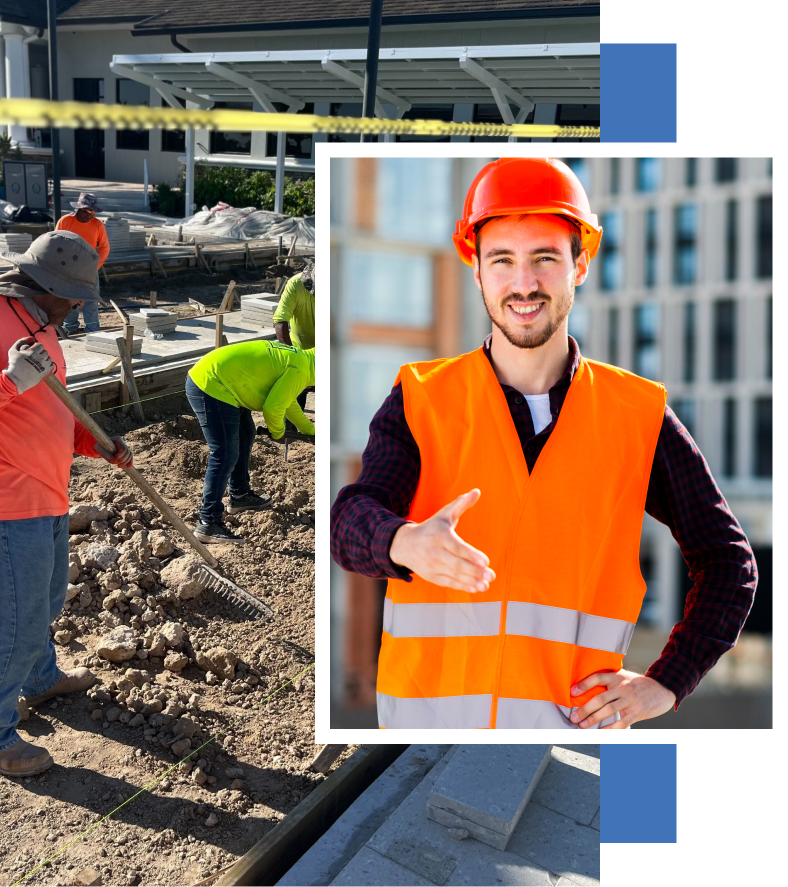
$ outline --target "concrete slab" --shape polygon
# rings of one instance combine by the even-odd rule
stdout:
[[[601,818],[600,816],[601,812],[601,808],[597,812],[592,821],[590,827],[597,830],[597,831],[601,831]]]
[[[548,870],[537,861],[511,852],[511,841],[508,851],[500,851],[471,838],[459,841],[452,839],[446,828],[426,818],[424,814],[426,803],[436,782],[449,764],[452,752],[455,756],[464,747],[456,745],[432,770],[367,843],[367,847],[412,869],[423,878],[429,878],[429,873],[436,873],[442,863],[447,868],[447,858],[454,858],[456,865],[445,884],[488,886],[496,883],[502,866],[506,872],[507,883],[545,885],[555,882]],[[515,837],[523,826],[524,816],[514,833]],[[407,856],[410,850],[415,850],[412,856]]]
[[[132,362],[135,369],[186,359],[197,359],[215,348],[216,318],[211,315],[179,320],[177,330],[163,339],[141,338],[142,348],[140,354],[135,354]],[[67,381],[70,383],[101,375],[101,370],[108,364],[107,355],[86,351],[83,336],[61,341],[67,369]],[[260,339],[276,339],[274,327],[261,327],[242,319],[240,310],[224,314],[223,330],[229,344]],[[121,331],[113,332],[113,336],[122,335]]]
[[[445,755],[451,747],[447,745],[411,745],[353,804],[336,822],[279,881],[277,887],[306,887],[329,884],[361,849],[366,842]]]
[[[347,885],[347,887],[359,887],[363,885],[387,887],[436,887],[435,883],[417,875],[411,870],[402,866],[366,847],[357,854],[331,883],[335,885]]]
[[[596,744],[560,744],[557,747],[572,751],[599,759],[600,757],[600,745]]]
[[[551,760],[551,745],[474,745],[462,746],[457,750],[453,759],[436,783],[429,797],[430,808],[438,808],[506,838],[513,832],[530,797]],[[479,838],[484,841],[484,835],[480,833]]]
[[[425,808],[425,812],[428,818],[450,829],[464,829],[477,840],[499,850],[505,850],[511,835],[502,835],[483,827],[469,820],[437,807],[432,806],[428,803]]]
[[[552,751],[551,761],[532,796],[533,802],[585,825],[590,825],[600,806],[600,793],[599,760],[573,751],[555,747]]]
[[[599,880],[600,858],[600,835],[598,831],[579,824],[568,818],[531,802],[526,809],[518,828],[512,836],[507,850],[548,869],[557,875],[567,877],[576,883],[586,885],[596,885]]]
[[[119,331],[117,332],[92,332],[85,335],[83,346],[86,351],[91,353],[118,356],[118,351],[116,339],[124,335]],[[142,350],[143,338],[134,335],[132,341],[132,357],[141,355]],[[104,358],[101,362],[105,362]]]

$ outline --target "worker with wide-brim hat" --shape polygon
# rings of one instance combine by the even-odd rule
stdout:
[[[38,237],[24,254],[0,253],[15,269],[0,275],[0,537],[0,774],[15,777],[29,776],[44,771],[54,763],[47,749],[22,741],[17,732],[19,695],[24,696],[29,704],[85,689],[96,679],[86,667],[61,672],[49,633],[50,624],[62,611],[68,586],[69,514],[68,486],[73,453],[104,459],[118,465],[131,465],[132,455],[122,438],[115,437],[116,453],[104,450],[43,381],[52,373],[65,385],[66,367],[56,330],[71,310],[99,299],[96,278],[98,255],[79,235],[57,230]]]
[[[297,440],[314,442],[315,427],[298,405],[298,396],[315,381],[315,349],[302,350],[290,345],[264,339],[227,345],[214,350],[199,360],[189,372],[186,384],[186,395],[199,422],[209,450],[199,521],[194,531],[197,538],[206,543],[241,543],[245,541],[225,525],[223,497],[229,486],[228,514],[262,510],[271,508],[271,496],[255,493],[251,488],[249,465],[255,436],[262,431],[272,440],[282,444]],[[262,412],[266,425],[265,429],[256,429],[251,411]],[[291,421],[295,430],[285,430],[285,420]]]
[[[471,266],[493,328],[482,348],[465,355],[402,366],[391,393],[372,421],[359,480],[340,491],[332,510],[331,546],[334,559],[346,570],[388,579],[377,681],[378,720],[386,728],[624,728],[668,711],[689,695],[720,656],[734,645],[752,603],[757,577],[752,551],[692,438],[667,406],[664,386],[612,366],[585,359],[567,329],[575,288],[584,282],[603,233],[579,179],[562,161],[547,158],[504,158],[484,166],[470,187],[453,240],[461,260]],[[638,561],[643,510],[672,529],[694,581],[684,612],[659,659],[642,675],[623,669],[622,662],[646,592]]]
[[[77,200],[69,202],[74,211],[62,217],[57,221],[56,230],[70,231],[77,234],[96,250],[99,256],[98,269],[102,267],[110,253],[110,246],[105,226],[95,215],[101,211],[97,198],[90,192],[81,192]],[[98,303],[88,299],[82,307],[85,328],[85,332],[96,332],[100,330]],[[79,308],[70,312],[62,325],[70,335],[79,331]]]

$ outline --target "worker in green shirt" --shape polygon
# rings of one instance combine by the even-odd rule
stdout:
[[[314,263],[308,262],[302,272],[291,277],[284,289],[278,306],[273,316],[273,322],[278,341],[288,345],[292,344],[301,349],[310,349],[315,347],[315,299],[314,292],[315,286]],[[297,400],[301,408],[305,410],[307,393],[305,389]]]
[[[199,523],[194,533],[202,542],[244,542],[224,525],[223,497],[229,481],[229,513],[263,510],[271,506],[270,497],[258,495],[251,490],[249,462],[256,431],[251,411],[263,412],[269,436],[275,441],[314,440],[315,426],[304,414],[296,399],[305,388],[314,384],[315,372],[314,348],[303,350],[277,342],[251,341],[226,346],[215,350],[201,358],[189,372],[186,383],[186,395],[199,422],[209,449],[209,459],[205,477]],[[285,416],[298,431],[285,433]]]

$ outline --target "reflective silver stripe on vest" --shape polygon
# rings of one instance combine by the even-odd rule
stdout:
[[[490,728],[492,698],[492,694],[414,698],[403,698],[377,693],[377,705],[379,726],[383,728],[471,728]]]
[[[496,729],[522,729],[541,728],[564,729],[579,729],[578,725],[571,722],[570,717],[576,708],[569,708],[547,701],[499,697],[496,718]],[[617,713],[586,729],[594,729],[609,725],[621,718]]]
[[[395,603],[387,597],[384,602],[383,629],[394,638],[433,637],[494,636],[499,634],[501,606],[501,602],[457,603]]]
[[[566,643],[582,647],[606,651],[623,655],[627,650],[635,625],[626,621],[596,616],[573,610],[525,602],[509,601],[507,609],[506,634],[519,635]]]

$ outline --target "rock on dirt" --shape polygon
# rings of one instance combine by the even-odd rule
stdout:
[[[196,654],[196,661],[198,666],[207,672],[212,672],[220,677],[224,679],[233,680],[235,676],[235,666],[238,662],[238,658],[235,654],[223,647],[216,647],[205,652],[201,651]]]
[[[109,511],[105,508],[98,505],[81,503],[70,507],[69,512],[69,533],[71,534],[87,532],[94,521],[106,521],[109,517]]]
[[[62,630],[55,632],[53,638],[56,643],[60,645],[66,645],[70,643],[72,639],[72,633],[67,630]]]
[[[167,670],[178,673],[188,664],[189,658],[184,654],[179,652],[171,651],[167,653],[164,662],[164,666]]]
[[[131,629],[125,626],[118,626],[103,636],[100,640],[96,650],[97,655],[112,662],[123,662],[134,658],[140,638]]]
[[[100,542],[88,543],[88,545],[80,551],[82,555],[81,559],[84,566],[90,568],[95,568],[101,571],[107,570],[110,566],[118,561],[120,553],[116,547]]]
[[[163,531],[156,531],[149,534],[149,542],[151,546],[153,556],[160,558],[166,557],[173,553],[174,547],[172,543]]]
[[[185,635],[184,629],[179,623],[170,621],[164,624],[159,630],[160,635],[164,638],[167,648],[176,648],[181,645],[184,639]]]
[[[179,600],[187,600],[197,597],[200,593],[203,587],[199,576],[201,560],[194,555],[185,555],[170,562],[161,572],[161,580],[163,584],[176,594]]]
[[[78,873],[75,877],[73,883],[79,887],[95,887],[102,884],[101,874],[97,870],[90,868],[86,868]]]

